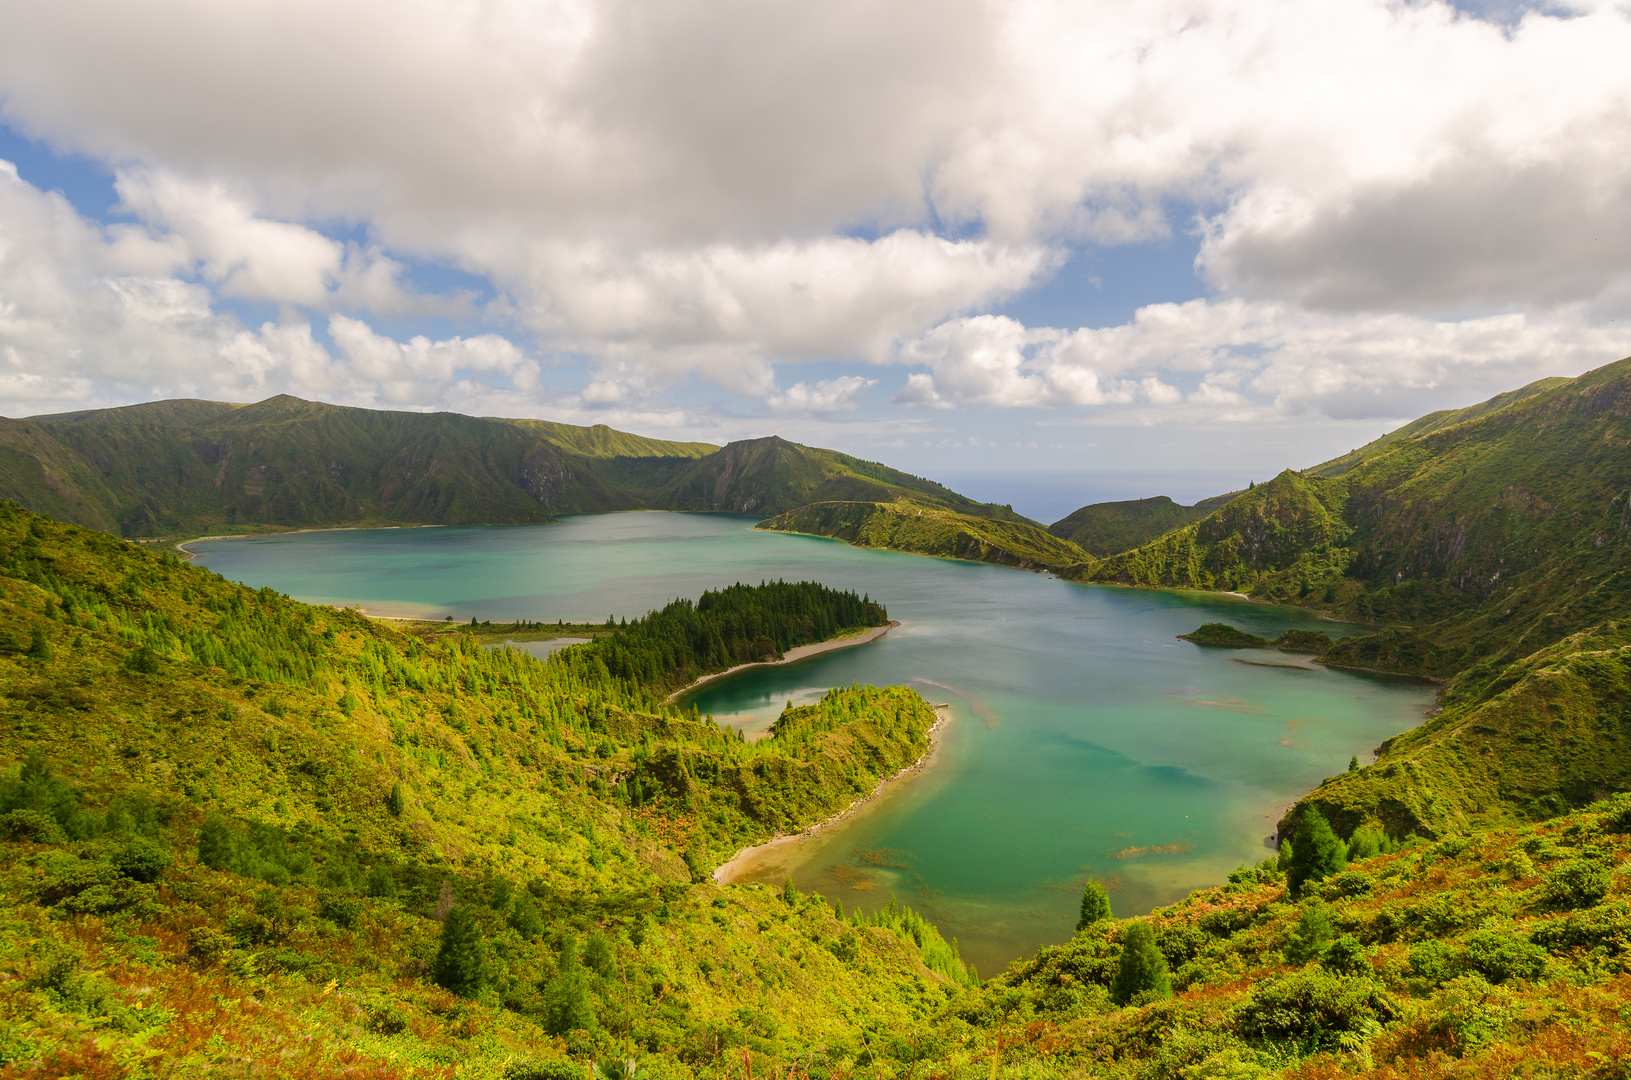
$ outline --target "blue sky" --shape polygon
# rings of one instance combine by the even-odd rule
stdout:
[[[16,169],[0,175],[0,413],[13,416],[174,396],[251,400],[281,392],[363,406],[534,416],[714,442],[774,433],[884,461],[1049,520],[1086,501],[1166,493],[1186,502],[1338,454],[1428,410],[1467,404],[1542,376],[1576,374],[1629,353],[1621,331],[1631,287],[1631,171],[1617,151],[1631,127],[1630,18],[1612,4],[1551,5],[1166,0],[1146,5],[837,0],[830,5],[688,0],[659,9],[611,0],[565,0],[518,9],[358,0],[341,20],[309,0],[214,7],[164,0],[141,12],[88,0],[0,13],[0,158]]]

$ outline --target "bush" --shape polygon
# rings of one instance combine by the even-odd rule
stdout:
[[[1354,934],[1346,934],[1334,939],[1320,958],[1321,965],[1328,970],[1342,974],[1367,974],[1371,970],[1367,959],[1368,951]]]
[[[319,899],[318,910],[319,916],[343,928],[352,928],[360,918],[364,909],[363,902],[355,897],[342,893],[330,892],[325,894]]]
[[[1594,906],[1606,896],[1612,883],[1612,872],[1606,867],[1590,861],[1576,859],[1563,864],[1550,874],[1541,888],[1541,901],[1545,907],[1555,910],[1567,910]]]
[[[125,668],[135,673],[147,675],[157,675],[160,670],[160,663],[157,655],[148,645],[143,645],[126,657]]]
[[[110,861],[125,876],[139,882],[148,883],[156,882],[171,865],[172,860],[167,850],[156,841],[145,837],[135,836],[126,840],[119,850],[115,852]]]
[[[1506,934],[1492,931],[1478,931],[1464,938],[1459,964],[1460,970],[1477,972],[1492,984],[1500,984],[1511,978],[1533,980],[1541,978],[1545,972],[1548,956],[1545,949],[1529,941]]]
[[[1377,984],[1370,979],[1336,975],[1318,968],[1310,968],[1258,985],[1236,1012],[1233,1025],[1244,1038],[1264,1040],[1311,1040],[1321,1046],[1334,1045],[1341,1033],[1366,1033],[1398,1016],[1397,1007]]]
[[[510,1062],[500,1075],[500,1080],[585,1080],[582,1066],[566,1060],[557,1058],[549,1058],[524,1061]]]
[[[0,839],[11,841],[27,840],[44,844],[55,844],[65,842],[67,837],[54,818],[42,811],[31,809],[17,809],[0,816]]]
[[[1166,998],[1171,996],[1171,980],[1166,960],[1157,946],[1154,932],[1147,922],[1134,922],[1123,931],[1121,958],[1111,991],[1114,1002],[1122,1006],[1134,1003],[1135,999]]]
[[[1443,982],[1454,975],[1458,961],[1456,949],[1437,940],[1425,940],[1414,945],[1409,949],[1408,960],[1409,971],[1415,976],[1433,983]]]
[[[1375,879],[1365,872],[1352,870],[1348,870],[1337,874],[1325,882],[1320,888],[1320,895],[1329,901],[1369,895],[1375,889]]]

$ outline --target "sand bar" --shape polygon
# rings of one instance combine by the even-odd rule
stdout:
[[[872,628],[861,633],[832,639],[819,643],[797,647],[790,650],[779,660],[736,665],[724,671],[704,676],[669,695],[665,702],[670,704],[704,684],[749,668],[790,664],[824,653],[866,644],[879,638],[892,629],[901,625],[900,621],[892,621],[884,626]]]
[[[871,793],[859,798],[839,813],[799,833],[775,836],[765,842],[744,848],[713,871],[712,877],[716,884],[725,885],[735,883],[760,866],[771,861],[770,856],[816,838],[824,831],[838,824],[887,793],[891,786],[926,767],[931,760],[938,745],[937,735],[950,718],[949,704],[938,704],[933,706],[937,719],[928,732],[929,744],[920,757],[890,777],[881,778]]]

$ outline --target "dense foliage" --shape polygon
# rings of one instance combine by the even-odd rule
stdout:
[[[829,640],[841,634],[888,624],[885,606],[851,592],[832,589],[815,582],[786,583],[780,580],[755,587],[738,584],[720,590],[704,592],[695,602],[681,599],[624,626],[603,640],[577,648],[574,661],[588,656],[604,665],[610,676],[660,690],[674,690],[702,676],[738,665],[778,659],[790,649]]]
[[[1072,542],[1055,536],[1033,522],[978,515],[967,508],[952,508],[913,498],[905,498],[887,502],[863,501],[830,501],[810,504],[761,522],[757,528],[834,537],[862,547],[883,548],[939,557],[988,562],[1024,569],[1064,570],[1094,562],[1092,556]]]

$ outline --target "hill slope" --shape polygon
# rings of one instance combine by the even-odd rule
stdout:
[[[1201,519],[1225,505],[1240,493],[1236,492],[1199,501],[1192,506],[1183,506],[1164,496],[1135,500],[1090,504],[1079,509],[1049,527],[1048,531],[1055,536],[1073,542],[1091,554],[1100,558],[1137,548],[1168,532]]]
[[[0,1069],[13,1076],[468,1077],[653,1080],[735,1077],[1204,1078],[1554,1074],[1610,1080],[1628,1053],[1631,799],[1539,825],[1483,831],[1372,857],[1359,843],[1345,872],[1314,875],[1299,906],[1274,859],[1145,918],[1095,921],[984,985],[973,985],[935,929],[897,904],[843,917],[818,897],[709,882],[706,868],[743,840],[811,820],[922,750],[927,719],[921,698],[900,688],[839,687],[817,704],[787,709],[766,740],[751,745],[688,713],[661,705],[641,678],[616,678],[596,658],[605,641],[541,662],[455,634],[426,642],[346,612],[300,605],[101,535],[0,508],[0,825]],[[644,625],[630,643],[663,639],[673,613]],[[1579,667],[1565,676],[1593,687],[1601,672]]]
[[[548,422],[353,409],[280,396],[251,405],[172,401],[0,422],[0,495],[68,521],[132,536],[163,536],[255,528],[385,524],[503,524],[549,521],[553,514],[638,509],[697,510],[769,515],[832,499],[913,500],[972,516],[1023,521],[1009,509],[974,502],[931,482],[832,451],[806,447],[772,437],[719,446],[648,439],[601,426],[582,428]]]

